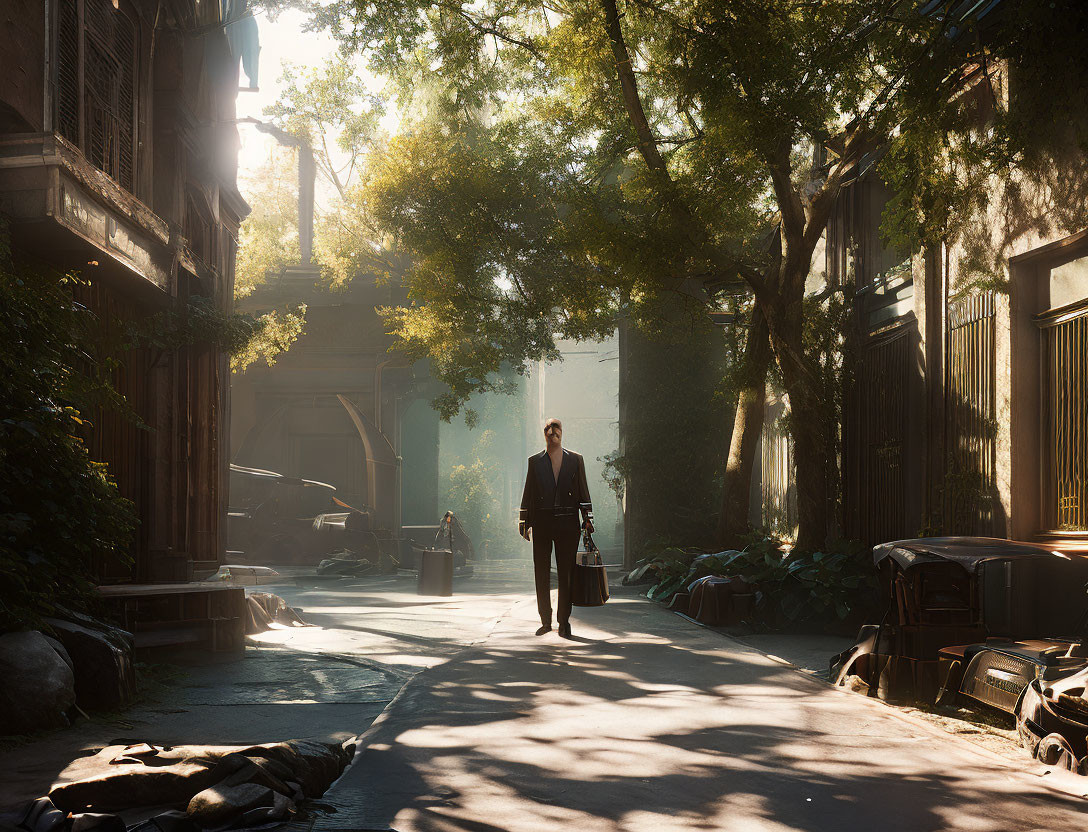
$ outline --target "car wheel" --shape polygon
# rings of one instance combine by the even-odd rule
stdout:
[[[1015,722],[1018,736],[1022,745],[1033,757],[1037,757],[1041,738],[1039,729],[1042,706],[1042,702],[1039,694],[1035,689],[1033,685],[1029,684],[1022,694],[1014,712]]]
[[[1078,760],[1067,740],[1059,734],[1053,733],[1043,738],[1039,744],[1036,757],[1041,763],[1074,772],[1078,770]]]

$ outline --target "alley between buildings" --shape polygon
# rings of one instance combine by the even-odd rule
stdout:
[[[85,754],[121,738],[156,743],[261,742],[298,738],[341,740],[362,733],[358,758],[322,800],[324,807],[302,824],[316,832],[359,830],[509,832],[564,827],[586,830],[751,830],[930,829],[1023,830],[1074,824],[1083,818],[1086,785],[1072,776],[996,754],[877,701],[849,694],[726,636],[701,627],[621,588],[605,608],[575,610],[574,640],[533,636],[535,609],[526,575],[494,573],[458,582],[453,598],[420,598],[409,578],[372,578],[341,586],[271,586],[299,608],[312,627],[273,630],[252,641],[243,660],[186,667],[153,698],[118,716],[102,718],[0,753],[4,804],[43,793],[55,779],[74,777]]]

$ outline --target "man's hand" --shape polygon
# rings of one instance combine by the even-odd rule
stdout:
[[[519,534],[527,541],[531,541],[531,527],[527,526],[524,522],[519,522]]]

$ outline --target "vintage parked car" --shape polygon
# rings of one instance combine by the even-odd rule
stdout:
[[[1085,690],[1088,685],[1088,669],[1081,668],[1067,673],[1056,679],[1032,679],[1021,695],[1015,709],[1016,724],[1021,743],[1043,764],[1060,766],[1083,775],[1088,775],[1088,701],[1085,697]]]
[[[384,555],[393,560],[385,560],[385,572],[395,569],[395,543],[391,532],[372,529],[370,512],[350,506],[337,498],[334,485],[231,464],[230,469],[230,505],[228,509],[228,550],[252,563],[315,564],[331,553],[346,550],[361,558],[372,558],[376,564]]]
[[[1084,581],[1088,574],[1088,564],[1035,544],[987,538],[947,537],[898,541],[875,546],[872,553],[889,606],[881,623],[862,626],[855,646],[832,659],[832,678],[841,685],[849,675],[868,685],[872,696],[934,702],[941,687],[941,649],[985,643],[989,639],[1000,639],[1002,644],[1021,643],[1020,652],[1034,650],[1023,639],[1044,639],[1069,646],[1077,617],[1084,608]],[[947,670],[954,655],[946,650],[944,659]]]
[[[1042,761],[1088,772],[1088,703],[1083,696],[1088,682],[1088,646],[1084,641],[1085,580],[1088,576],[1088,563],[1034,544],[984,538],[928,538],[887,543],[874,547],[874,559],[890,602],[882,623],[862,627],[855,646],[831,659],[831,678],[839,685],[848,684],[883,699],[943,703],[955,700],[986,705],[1014,715],[1023,743]]]

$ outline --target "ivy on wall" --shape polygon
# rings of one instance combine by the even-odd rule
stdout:
[[[126,351],[138,347],[170,351],[199,342],[237,356],[261,357],[260,338],[276,338],[275,329],[262,319],[222,312],[209,299],[199,298],[139,320],[106,323],[73,299],[73,289],[85,281],[77,276],[28,267],[13,260],[5,228],[0,229],[0,370],[5,386],[0,401],[0,576],[0,632],[38,626],[42,618],[62,607],[82,610],[94,605],[93,564],[100,559],[131,562],[129,550],[138,521],[131,502],[121,496],[106,464],[91,460],[83,436],[90,428],[91,414],[109,409],[139,423],[139,418],[113,386],[113,377]]]
[[[106,368],[93,362],[94,350],[88,348],[93,323],[85,309],[72,302],[71,287],[75,277],[15,268],[5,242],[0,250],[0,352],[0,372],[4,379],[4,395],[0,397],[0,600],[0,632],[34,626],[58,606],[87,607],[92,597],[91,564],[106,554],[125,561],[136,521],[131,503],[121,497],[105,465],[91,460],[81,436],[86,414],[105,401],[120,405],[124,402],[104,380]]]

